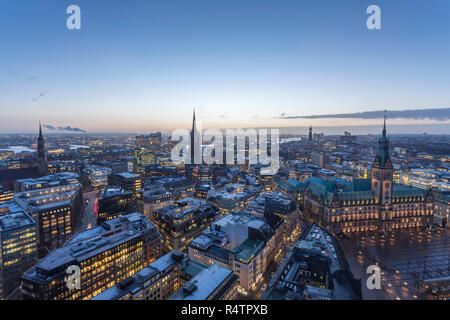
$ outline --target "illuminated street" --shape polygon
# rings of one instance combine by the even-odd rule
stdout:
[[[80,228],[79,232],[93,227],[97,224],[96,223],[95,202],[97,198],[99,192],[97,191],[92,191],[83,194],[84,207],[85,209],[82,216],[82,220]]]

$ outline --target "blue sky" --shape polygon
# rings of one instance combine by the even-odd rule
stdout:
[[[50,125],[79,127],[89,131],[111,131],[140,132],[189,126],[192,110],[196,108],[204,127],[295,126],[315,125],[320,126],[351,125],[354,120],[342,119],[280,119],[281,113],[293,116],[363,112],[363,111],[444,108],[450,106],[450,1],[424,0],[268,1],[159,0],[101,1],[1,0],[0,6],[0,110],[2,117],[0,132],[19,132],[34,131],[38,120]],[[371,4],[380,5],[382,15],[382,30],[367,30],[366,25],[366,8]],[[82,30],[66,29],[66,8],[72,4],[80,5]],[[413,123],[409,119],[391,120],[398,124]],[[433,120],[414,121],[414,125],[429,124]],[[357,123],[377,124],[379,120],[365,120]]]

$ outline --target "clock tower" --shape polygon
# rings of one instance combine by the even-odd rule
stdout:
[[[386,112],[385,110],[384,120],[384,124],[382,134],[378,142],[378,149],[371,170],[371,179],[372,191],[374,192],[375,198],[376,203],[381,206],[391,205],[392,201],[393,175],[393,168],[389,153],[389,140],[386,133]]]

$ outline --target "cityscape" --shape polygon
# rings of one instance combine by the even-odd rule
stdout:
[[[330,75],[349,62],[345,59],[331,67],[346,45],[335,46],[326,23],[311,32],[328,39],[323,51],[314,47],[317,43],[305,36],[317,54],[302,57],[318,69],[305,71],[311,81],[295,80],[290,71],[301,65],[283,65],[293,57],[284,52],[262,50],[291,40],[279,34],[275,41],[263,26],[268,21],[282,29],[297,18],[286,8],[280,9],[271,3],[252,9],[206,3],[203,11],[189,10],[181,4],[138,4],[131,9],[124,4],[111,3],[111,17],[121,14],[135,17],[132,22],[111,26],[118,38],[107,38],[100,20],[88,20],[103,9],[100,5],[78,0],[80,6],[66,3],[29,4],[37,11],[53,8],[35,31],[17,27],[13,33],[30,39],[40,32],[46,36],[17,55],[18,43],[10,37],[4,54],[5,71],[0,77],[0,168],[0,300],[217,300],[273,301],[286,300],[448,300],[450,296],[450,256],[448,219],[450,210],[450,90],[442,85],[449,78],[438,61],[448,64],[448,43],[442,51],[432,53],[437,38],[429,38],[428,65],[417,65],[418,77],[392,71],[392,79],[399,80],[397,90],[381,75],[363,77],[364,59],[352,62],[355,71],[334,79],[314,77],[325,72]],[[388,12],[384,28],[369,28],[367,4],[347,4],[349,20],[362,15],[361,29],[344,39],[350,44],[354,36],[363,42],[360,51],[369,50],[369,35],[399,32]],[[61,63],[73,58],[69,41],[86,44],[80,50],[80,60],[74,61],[72,81],[58,72]],[[411,47],[423,47],[412,39],[403,38],[404,46],[376,36],[375,42],[409,52]],[[374,61],[383,70],[417,63],[399,55],[394,62]],[[196,39],[191,32],[199,27],[193,17],[210,17],[211,28]],[[247,46],[237,30],[225,30],[231,21],[253,35]],[[437,85],[420,96],[418,88],[435,76],[423,70],[435,71]],[[160,46],[153,53],[141,42],[145,33]],[[237,47],[227,49],[215,40],[214,30]],[[19,59],[32,54],[27,71],[18,71]],[[163,37],[152,33],[154,20],[166,26]],[[436,22],[444,10],[438,6],[425,17]],[[48,31],[59,21],[54,14],[62,9],[62,31]],[[148,8],[163,11],[162,17],[142,17]],[[372,10],[404,10],[397,4],[385,4]],[[172,30],[165,24],[172,14],[181,20]],[[359,89],[374,83],[381,92],[372,94]],[[172,44],[179,32],[193,42]],[[21,16],[21,6],[11,4],[10,12]],[[262,29],[253,29],[240,20],[244,17]],[[317,14],[318,8],[310,4],[301,7]],[[4,19],[5,26],[16,26],[16,20]],[[448,36],[450,29],[448,23],[439,32]],[[308,93],[298,97],[295,86]],[[147,78],[141,74],[151,70],[155,73]],[[234,51],[242,45],[242,57]],[[282,72],[287,80],[280,85]],[[272,97],[281,103],[273,106]],[[241,90],[245,82],[249,91]]]
[[[349,132],[339,136],[326,136],[310,127],[303,135],[282,137],[279,148],[280,168],[275,175],[261,175],[264,165],[246,162],[238,165],[173,163],[169,152],[178,141],[161,132],[135,136],[122,135],[56,134],[44,136],[41,124],[37,135],[2,135],[1,140],[1,193],[0,216],[2,255],[1,291],[3,299],[72,300],[172,300],[279,300],[448,299],[449,265],[447,222],[450,208],[450,145],[447,135],[388,135],[388,119],[384,118],[379,135],[354,136]],[[379,266],[381,289],[368,289],[366,268],[371,265]],[[69,266],[78,266],[80,274],[78,289],[68,286]],[[191,135],[197,134],[194,110]],[[190,148],[196,149],[193,139]]]

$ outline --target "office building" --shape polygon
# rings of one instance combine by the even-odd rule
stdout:
[[[176,201],[171,205],[153,211],[155,222],[162,235],[163,248],[163,252],[168,252],[175,250],[184,251],[193,239],[200,235],[202,231],[209,227],[219,213],[218,209],[208,204],[203,200],[190,198]]]
[[[1,204],[12,201],[14,193],[12,190],[8,190],[2,186],[0,186],[0,204]]]
[[[57,248],[64,244],[74,231],[77,221],[80,217],[82,209],[82,194],[80,182],[75,184],[65,185],[48,188],[34,190],[18,193],[14,195],[14,201],[26,212],[31,216],[36,223],[38,246],[40,256],[47,254],[50,250]]]
[[[232,269],[238,277],[238,289],[241,293],[246,294],[250,291],[257,289],[263,274],[266,271],[269,264],[280,251],[283,243],[282,239],[283,235],[283,220],[273,215],[274,219],[270,222],[261,216],[245,212],[237,212],[225,216],[211,224],[211,228],[205,231],[198,237],[192,241],[188,248],[189,257],[209,265],[216,264]]]
[[[97,225],[104,221],[111,220],[134,211],[134,203],[133,192],[125,190],[118,186],[106,186],[102,191],[98,199],[98,208]]]
[[[234,300],[237,296],[237,286],[238,278],[231,269],[215,264],[214,264],[207,267],[201,271],[192,279],[183,285],[184,286],[168,298],[170,300]]]
[[[20,285],[20,279],[23,273],[29,268],[36,263],[37,257],[37,238],[35,221],[14,202],[0,204],[0,298],[5,298]]]
[[[81,178],[82,182],[85,187],[91,187],[97,189],[104,187],[108,184],[108,177],[112,172],[111,168],[95,165],[88,165],[82,170],[81,174]]]
[[[361,285],[346,268],[342,263],[343,259],[342,254],[338,245],[331,235],[313,223],[303,232],[300,238],[289,251],[278,269],[273,276],[261,298],[265,300],[350,300],[361,299]]]
[[[24,300],[82,300],[90,299],[118,283],[132,276],[143,268],[151,261],[147,253],[149,244],[159,246],[157,241],[159,234],[154,225],[140,213],[135,213],[105,222],[99,226],[78,233],[63,246],[53,251],[26,272],[22,277],[21,289]],[[66,269],[70,266],[78,267],[80,271],[80,288],[68,287],[68,273]]]

